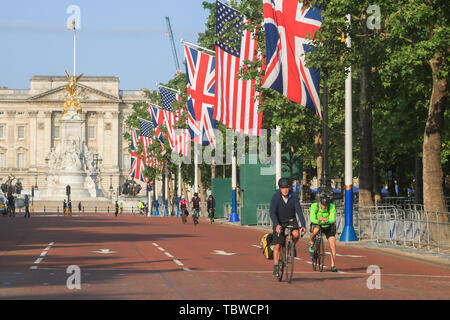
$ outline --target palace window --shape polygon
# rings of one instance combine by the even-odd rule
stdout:
[[[25,168],[25,154],[23,153],[18,153],[17,156],[17,167],[20,168]]]
[[[0,139],[3,139],[4,137],[4,130],[5,126],[4,125],[0,125]]]
[[[59,139],[60,137],[60,126],[54,126],[53,129],[53,138],[55,139]]]
[[[0,153],[0,168],[4,168],[5,166],[5,155],[4,153]]]
[[[131,167],[131,161],[130,154],[124,154],[123,157],[123,169],[130,169]]]
[[[25,126],[18,126],[18,139],[24,139],[25,137]]]
[[[96,127],[94,126],[88,126],[88,139],[94,139],[96,138],[95,131]]]

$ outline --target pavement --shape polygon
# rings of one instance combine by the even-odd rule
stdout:
[[[313,271],[307,249],[307,241],[303,238],[297,245],[298,256],[295,261],[294,277],[291,283],[277,281],[272,275],[273,263],[262,256],[259,241],[267,229],[242,226],[218,220],[212,224],[205,218],[200,218],[200,225],[194,226],[191,219],[184,225],[179,217],[109,216],[98,216],[64,217],[0,218],[0,300],[164,300],[181,301],[218,300],[222,301],[267,300],[336,300],[447,300],[450,289],[450,265],[448,261],[426,257],[419,258],[404,252],[400,254],[398,249],[376,247],[360,243],[338,243],[337,273],[330,272],[330,257],[326,255],[324,272]]]

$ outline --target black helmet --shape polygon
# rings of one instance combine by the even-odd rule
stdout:
[[[198,193],[194,193],[194,197],[198,197]]]
[[[291,180],[288,178],[284,177],[279,179],[278,184],[279,188],[291,188],[292,184],[291,185]]]
[[[322,205],[327,206],[331,203],[331,198],[330,194],[325,190],[323,190],[319,192],[319,200]]]

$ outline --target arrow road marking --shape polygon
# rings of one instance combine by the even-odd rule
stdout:
[[[226,256],[237,254],[235,253],[228,253],[222,250],[213,250],[215,251],[211,253],[213,254],[224,255],[228,255]]]
[[[110,251],[110,249],[101,249],[97,251],[91,251],[95,253],[105,254],[116,253],[115,251]]]

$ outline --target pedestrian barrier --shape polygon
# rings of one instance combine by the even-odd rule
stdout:
[[[359,241],[395,246],[405,248],[412,248],[424,250],[440,254],[450,255],[450,248],[449,241],[450,233],[449,212],[436,212],[424,211],[422,205],[401,203],[396,205],[384,204],[379,206],[369,207],[362,207],[354,206],[353,213],[355,231],[358,236]],[[257,226],[272,229],[272,223],[270,217],[270,204],[269,203],[256,205],[257,221]],[[335,218],[336,228],[336,237],[339,238],[345,224],[345,207],[342,205],[337,205]],[[310,221],[309,214],[311,203],[301,203],[307,228],[306,234],[309,234]]]

